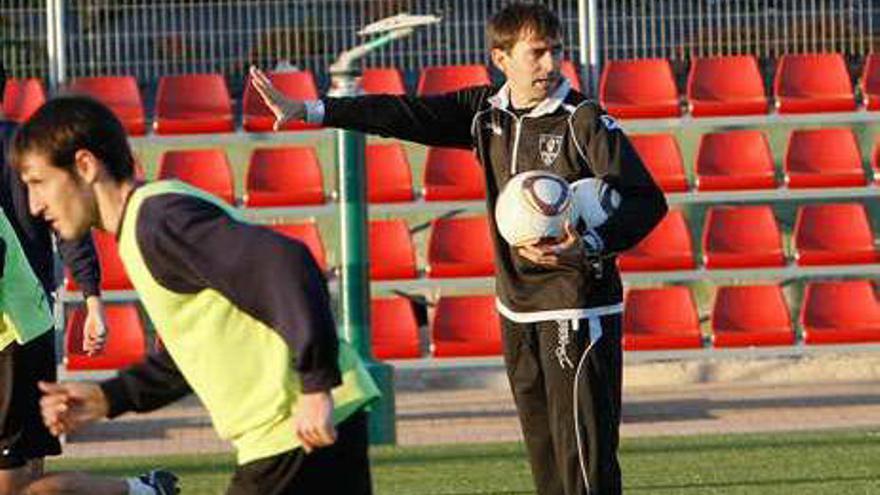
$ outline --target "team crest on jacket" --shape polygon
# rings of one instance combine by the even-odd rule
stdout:
[[[544,134],[540,134],[539,139],[539,151],[540,157],[545,166],[549,167],[555,160],[561,151],[562,145],[563,137],[559,135]]]

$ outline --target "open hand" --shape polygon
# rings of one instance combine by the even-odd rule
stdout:
[[[518,255],[540,265],[551,267],[556,267],[564,265],[571,266],[580,266],[583,262],[584,254],[582,244],[582,240],[570,223],[566,222],[564,226],[564,234],[558,241],[550,243],[537,242],[520,246],[516,248]]]
[[[266,74],[258,68],[251,66],[250,71],[251,83],[257,91],[268,108],[272,111],[276,118],[273,128],[276,131],[280,130],[286,122],[293,120],[304,120],[306,117],[306,110],[303,102],[287,98],[283,93],[276,88],[274,86]]]

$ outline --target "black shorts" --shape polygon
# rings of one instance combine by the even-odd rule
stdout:
[[[226,495],[268,495],[315,494],[371,495],[372,491],[368,454],[367,414],[361,410],[337,426],[337,440],[333,445],[315,450],[308,455],[300,448],[271,457],[251,462],[237,468]]]
[[[37,386],[38,381],[56,381],[55,334],[53,330],[22,346],[17,343],[12,343],[0,352],[0,469],[13,469],[24,466],[28,460],[42,458],[48,455],[57,455],[61,453],[60,443],[43,424],[39,404],[41,394]]]

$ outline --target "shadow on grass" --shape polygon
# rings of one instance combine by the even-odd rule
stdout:
[[[838,435],[830,436],[826,434],[808,432],[782,438],[743,434],[708,437],[701,436],[682,438],[671,438],[667,442],[661,437],[654,437],[650,439],[624,440],[620,450],[621,454],[656,453],[708,452],[715,451],[751,451],[769,448],[802,449],[806,448],[859,446],[880,447],[880,432],[875,433],[841,430]]]

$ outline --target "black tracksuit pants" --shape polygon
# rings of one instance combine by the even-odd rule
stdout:
[[[622,492],[621,474],[617,456],[621,410],[622,356],[621,339],[621,315],[616,314],[575,321],[567,320],[532,323],[516,323],[502,317],[504,356],[511,388],[518,412],[537,492],[541,495],[616,495]]]

